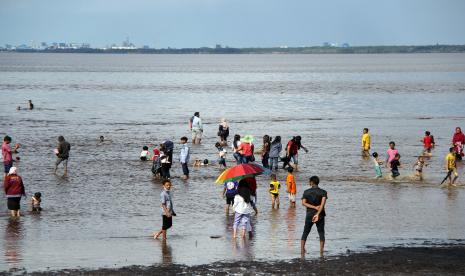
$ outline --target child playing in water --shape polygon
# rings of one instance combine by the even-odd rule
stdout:
[[[383,164],[383,162],[378,158],[378,154],[379,153],[375,152],[371,155],[373,156],[373,161],[375,165],[376,178],[381,178],[382,176],[381,166],[379,166]]]
[[[415,172],[415,176],[419,181],[423,180],[423,178],[422,171],[424,166],[427,166],[427,164],[425,164],[423,156],[419,156],[417,160],[414,165]]]
[[[227,152],[226,149],[224,149],[220,142],[216,142],[215,147],[217,148],[219,156],[218,163],[220,168],[222,169],[226,168],[226,159],[225,157]]]
[[[229,213],[229,207],[234,204],[234,198],[237,193],[238,183],[234,181],[233,183],[232,181],[224,184],[224,187],[222,195],[226,200],[225,211],[228,216]]]
[[[41,194],[40,192],[36,192],[32,197],[30,203],[32,208],[32,212],[40,212],[42,209],[40,205],[41,203]]]
[[[369,152],[371,145],[371,141],[368,128],[364,128],[363,130],[362,141],[362,156],[368,158],[369,156]]]
[[[148,150],[148,147],[147,146],[143,146],[143,149],[140,154],[140,160],[142,161],[146,161],[151,159],[150,154]]]
[[[429,131],[426,131],[423,140],[423,144],[424,148],[423,155],[427,156],[431,156],[431,150],[433,147],[433,143],[434,141]]]
[[[171,197],[170,191],[171,187],[171,183],[170,180],[166,179],[163,182],[163,190],[160,195],[161,200],[162,218],[162,228],[160,231],[156,232],[153,233],[154,239],[157,239],[161,234],[164,241],[167,237],[167,230],[172,227],[172,216],[176,216],[176,213],[174,212],[173,203]]]
[[[200,159],[196,159],[194,162],[193,166],[195,167],[208,166],[209,164],[209,160],[207,159],[202,160]]]
[[[277,182],[276,175],[277,174],[271,174],[271,179],[269,193],[270,191],[272,202],[272,208],[274,209],[276,204],[276,208],[279,209],[279,194],[280,184],[278,180]]]
[[[394,159],[390,162],[392,177],[393,179],[400,175],[398,168],[401,167],[400,160],[399,162],[401,155],[397,153],[396,155],[395,153]]]
[[[293,169],[292,167],[288,167],[288,174],[286,180],[287,191],[290,203],[290,206],[295,208],[296,202],[296,187],[295,178],[293,173]]]
[[[446,169],[448,172],[447,176],[446,177],[443,181],[444,182],[448,177],[449,181],[449,186],[456,186],[455,183],[456,179],[457,181],[458,176],[456,164],[456,158],[454,146],[449,149],[449,155],[448,153],[445,159],[446,161]],[[452,178],[452,175],[454,175],[454,178]]]

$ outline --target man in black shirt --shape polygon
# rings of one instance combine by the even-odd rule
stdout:
[[[56,174],[59,163],[63,163],[64,167],[64,176],[67,176],[67,172],[68,166],[67,168],[68,162],[69,154],[71,146],[70,145],[64,138],[63,136],[59,136],[58,139],[58,147],[56,150],[57,162],[56,160],[55,167],[54,171]]]
[[[319,178],[316,176],[312,176],[309,181],[311,188],[304,191],[302,198],[302,205],[306,207],[307,209],[305,224],[304,229],[301,240],[301,254],[304,255],[305,253],[305,244],[313,224],[317,224],[316,225],[320,240],[320,256],[324,256],[323,255],[325,240],[324,223],[324,219],[326,214],[324,209],[327,198],[327,192],[324,190],[318,187],[319,182]]]

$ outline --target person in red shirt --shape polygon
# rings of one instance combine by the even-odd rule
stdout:
[[[423,141],[424,148],[423,155],[427,156],[431,156],[431,150],[433,146],[433,140],[431,135],[429,131],[426,131],[424,136]]]
[[[22,179],[17,173],[17,167],[11,167],[8,174],[4,180],[4,189],[7,199],[7,204],[8,208],[11,212],[11,217],[20,217],[20,201],[22,196],[25,196],[25,190]]]
[[[286,157],[284,161],[283,168],[284,169],[289,165],[290,167],[290,163],[291,159],[293,161],[293,165],[292,165],[297,172],[298,170],[298,151],[303,148],[305,152],[308,152],[308,149],[301,144],[301,136],[295,136],[288,142],[286,150]]]
[[[465,143],[465,136],[462,132],[461,128],[460,127],[456,127],[455,133],[454,133],[452,141],[452,146],[454,147],[456,155],[457,160],[462,160],[463,155],[464,157],[463,150]]]
[[[253,144],[251,143],[242,141],[239,147],[239,151],[242,156],[242,163],[246,163],[253,162]]]

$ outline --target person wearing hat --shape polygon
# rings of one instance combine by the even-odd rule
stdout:
[[[249,135],[245,135],[241,140],[241,143],[239,147],[239,151],[242,157],[242,163],[246,163],[253,162],[255,161],[254,156],[254,146],[252,142],[253,142],[253,136]]]
[[[11,167],[8,174],[4,180],[4,189],[7,199],[7,206],[11,213],[11,217],[20,217],[20,205],[21,197],[25,195],[25,190],[22,179],[17,173],[17,167]]]

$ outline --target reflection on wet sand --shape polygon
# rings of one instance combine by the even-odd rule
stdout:
[[[21,254],[21,244],[23,235],[23,231],[22,227],[23,227],[21,220],[18,218],[10,218],[5,229],[4,241],[5,249],[4,253],[6,262],[10,265],[10,268],[20,268],[20,263],[22,259]]]
[[[288,208],[286,217],[285,219],[287,227],[287,243],[289,251],[293,250],[295,246],[296,230],[296,220],[296,209],[294,208]]]
[[[161,263],[164,265],[169,265],[173,264],[172,248],[168,245],[166,240],[162,240],[161,242],[161,246],[162,256]]]

